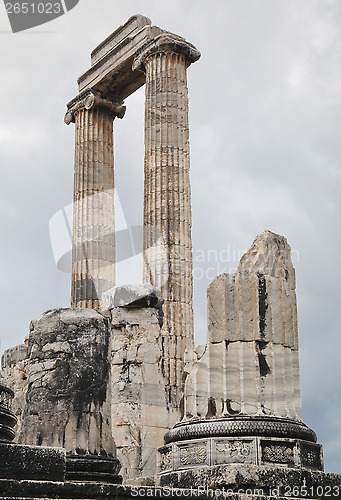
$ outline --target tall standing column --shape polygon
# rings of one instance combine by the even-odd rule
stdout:
[[[137,55],[135,66],[143,65],[146,73],[144,195],[144,281],[161,289],[164,300],[164,319],[162,331],[163,367],[170,402],[177,406],[181,395],[183,354],[186,348],[194,345],[192,296],[193,292],[191,226],[191,197],[189,173],[190,163],[187,75],[187,67],[200,57],[200,53],[190,44],[183,39],[173,35],[163,34]]]
[[[116,116],[123,118],[126,109],[121,102],[115,102],[97,91],[93,90],[88,90],[69,103],[65,121],[68,124],[75,121],[75,152],[72,263],[72,289],[71,307],[98,309],[102,293],[113,287],[115,283],[115,234],[114,211],[114,163],[113,140],[113,121]]]

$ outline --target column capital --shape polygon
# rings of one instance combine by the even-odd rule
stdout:
[[[75,122],[75,114],[82,109],[89,110],[96,107],[100,107],[105,108],[113,114],[113,118],[117,117],[123,119],[126,109],[123,100],[115,98],[112,96],[106,94],[95,89],[88,89],[82,92],[67,104],[67,111],[64,118],[64,122],[68,125]]]
[[[136,70],[144,71],[145,64],[149,57],[153,55],[159,54],[174,53],[183,55],[185,58],[187,63],[187,67],[191,64],[195,62],[200,58],[201,54],[196,48],[195,46],[188,42],[182,37],[169,33],[164,33],[149,41],[137,51],[135,57],[132,67],[133,71]]]

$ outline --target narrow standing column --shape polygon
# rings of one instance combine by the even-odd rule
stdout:
[[[116,116],[123,118],[125,110],[121,103],[117,103],[104,97],[98,92],[91,90],[80,95],[68,105],[68,111],[65,118],[65,123],[75,122],[75,158],[74,181],[73,231],[72,254],[72,276],[71,307],[98,309],[102,293],[113,287],[115,283],[115,235],[114,212],[114,164],[113,141],[113,121]]]
[[[189,172],[190,164],[187,75],[186,68],[200,57],[200,53],[182,38],[171,35],[162,35],[137,58],[144,66],[146,74],[145,130],[144,229],[144,281],[161,289],[164,300],[164,319],[162,331],[163,367],[170,402],[177,407],[181,396],[183,356],[186,348],[194,345],[192,296],[193,292],[191,228],[191,198]]]

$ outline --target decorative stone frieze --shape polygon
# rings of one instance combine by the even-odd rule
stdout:
[[[215,464],[219,464],[242,463],[247,464],[256,462],[256,455],[257,451],[256,446],[256,439],[246,440],[229,440],[223,439],[221,440],[213,440],[213,447],[212,451],[213,455],[213,459],[212,462]]]

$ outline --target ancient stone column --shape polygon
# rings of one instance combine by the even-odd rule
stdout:
[[[144,212],[144,282],[152,284],[161,290],[165,301],[163,306],[164,320],[162,331],[163,368],[170,401],[178,405],[179,395],[178,390],[182,385],[182,362],[185,349],[193,344],[192,269],[191,218],[191,195],[189,174],[190,164],[187,79],[186,71],[188,66],[199,58],[200,54],[194,47],[182,38],[168,34],[162,34],[137,54],[134,67],[143,67],[146,74],[145,115]]]
[[[186,363],[184,371],[186,375],[183,418],[165,436],[166,446],[161,448],[161,468],[163,472],[199,467],[232,464],[305,468],[315,470],[323,470],[322,448],[317,442],[316,434],[302,422],[299,379],[297,313],[295,285],[295,273],[291,260],[291,250],[285,238],[269,231],[265,231],[255,239],[250,249],[242,258],[235,275],[223,274],[215,278],[208,288],[208,344],[192,353],[187,352],[185,358]],[[177,486],[181,483],[177,475]],[[253,470],[252,477],[257,475]]]
[[[113,144],[113,121],[116,116],[122,118],[125,112],[125,106],[93,88],[82,93],[69,103],[65,119],[66,124],[75,122],[75,152],[74,185],[73,230],[72,259],[72,289],[71,307],[98,309],[102,293],[113,287],[115,283],[115,235],[114,212],[114,167]]]

